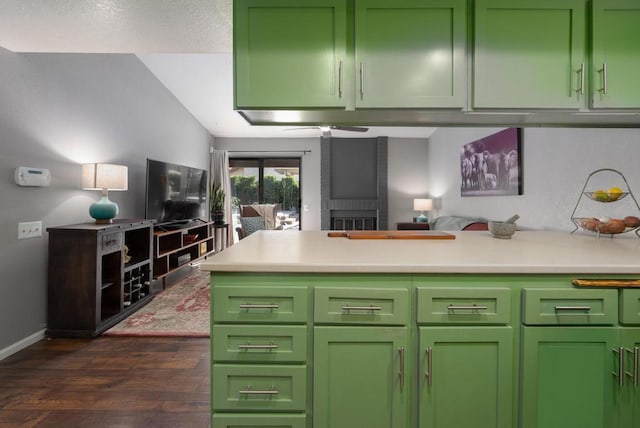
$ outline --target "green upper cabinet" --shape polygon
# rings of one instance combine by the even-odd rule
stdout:
[[[638,70],[640,70],[640,2],[636,0],[593,0],[593,11],[592,44],[593,48],[592,63],[592,108],[640,108],[640,85],[638,85]]]
[[[514,390],[513,383],[513,332],[511,327],[421,327],[419,333],[420,347],[419,366],[419,428],[444,428],[477,427],[510,428],[514,426],[512,414]]]
[[[308,107],[339,108],[345,106],[343,87],[346,49],[346,4],[344,0],[235,0],[234,5],[234,34],[235,108],[304,108]]]
[[[355,0],[355,65],[356,79],[355,104],[357,108],[418,108],[422,107],[461,108],[465,106],[466,52],[466,0],[407,0],[400,2],[391,2],[387,0]]]
[[[585,60],[586,34],[586,0],[475,0],[475,35],[473,108],[563,108],[576,109],[585,106],[587,70]]]

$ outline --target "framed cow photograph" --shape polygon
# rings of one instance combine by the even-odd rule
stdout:
[[[499,132],[463,145],[460,152],[461,196],[485,196],[508,195],[522,195],[522,167],[521,160],[522,128],[509,128]]]

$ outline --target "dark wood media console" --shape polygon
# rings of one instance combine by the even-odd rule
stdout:
[[[153,236],[154,259],[153,280],[162,280],[162,288],[166,288],[166,279],[169,274],[187,265],[205,258],[215,251],[213,228],[213,222],[195,221],[181,227],[157,225],[154,229]]]

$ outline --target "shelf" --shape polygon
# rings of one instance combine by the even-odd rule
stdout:
[[[212,222],[206,222],[188,226],[182,229],[168,230],[158,230],[158,226],[153,234],[154,252],[153,280],[163,279],[163,288],[164,288],[166,277],[171,273],[204,258],[213,252],[214,248],[213,243],[213,237]],[[185,236],[195,235],[199,238],[192,242],[185,242]]]
[[[48,228],[49,240],[47,335],[51,337],[95,337],[126,317],[152,298],[150,286],[153,269],[153,220],[126,220],[98,227],[91,223]],[[130,255],[132,260],[125,263]]]

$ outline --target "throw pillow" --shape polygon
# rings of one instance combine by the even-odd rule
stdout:
[[[241,225],[246,237],[253,233],[259,230],[265,230],[265,225],[263,217],[257,216],[255,217],[240,217]]]

